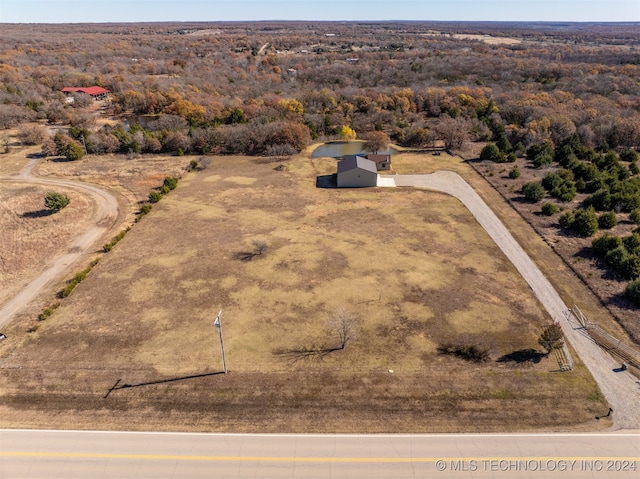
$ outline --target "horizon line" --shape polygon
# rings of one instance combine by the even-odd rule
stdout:
[[[151,20],[145,21],[141,20],[127,21],[81,21],[59,22],[18,22],[4,21],[0,20],[0,24],[7,25],[83,25],[136,24],[170,24],[193,23],[199,24],[222,23],[360,23],[364,22],[369,23],[456,23],[483,24],[508,24],[512,23],[529,24],[640,24],[640,20],[421,20],[399,19],[386,20],[374,19],[330,20],[290,19],[266,19],[254,20],[249,19],[245,20]]]

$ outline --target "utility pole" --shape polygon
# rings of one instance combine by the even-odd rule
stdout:
[[[222,310],[220,310],[214,322],[214,326],[218,329],[220,343],[222,360],[223,366],[223,371],[226,375],[227,371],[225,355],[223,339],[222,331],[221,326],[221,318]]]

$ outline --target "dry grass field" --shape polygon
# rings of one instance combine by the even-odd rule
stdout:
[[[438,193],[405,189],[336,190],[315,188],[315,177],[336,171],[334,160],[302,157],[281,164],[245,157],[215,157],[207,170],[187,173],[176,188],[143,218],[36,331],[28,334],[19,321],[13,325],[11,342],[0,343],[0,426],[270,432],[385,432],[579,430],[605,427],[610,423],[592,419],[608,407],[593,380],[579,361],[573,373],[559,373],[552,357],[520,364],[506,356],[525,349],[540,349],[536,339],[549,319],[517,272],[458,201]],[[136,197],[129,185],[143,161],[114,159],[95,164],[47,163],[40,171],[63,176],[100,177]],[[400,173],[426,172],[444,168],[475,175],[466,164],[450,156],[401,155],[393,163]],[[491,360],[478,364],[439,354],[436,347],[446,342],[465,342],[489,349]],[[304,357],[309,350],[334,348],[341,342],[334,321],[341,310],[349,315],[352,334],[344,349]],[[221,308],[228,372],[222,375],[219,341],[212,320]],[[250,258],[255,240],[267,244],[265,252]],[[119,166],[119,161],[130,161],[128,177]]]
[[[14,181],[0,181],[0,225],[3,235],[0,245],[0,304],[12,297],[40,274],[48,262],[66,250],[79,232],[88,229],[95,206],[94,201],[83,191],[62,187],[31,184],[18,178]],[[134,160],[115,156],[89,157],[74,163],[55,159],[41,160],[36,168],[38,176],[77,180],[98,184],[115,194],[121,206],[120,222],[114,228],[114,235],[122,226],[122,221],[128,222],[132,220],[140,202],[146,199],[150,189],[162,184],[164,176],[179,176],[189,162],[186,158],[179,159],[172,156],[158,156]],[[40,153],[40,146],[22,148],[9,131],[12,146],[9,153],[0,154],[0,177],[13,178],[26,167],[30,157]],[[50,190],[66,194],[71,200],[69,206],[54,215],[44,207],[44,197]]]
[[[57,192],[66,194],[71,200],[69,206],[56,214],[52,214],[44,208],[44,198],[51,189],[44,186],[25,183],[1,183],[0,188],[0,225],[2,225],[2,240],[0,244],[0,303],[9,299],[24,287],[27,282],[35,277],[41,272],[43,263],[57,254],[76,237],[76,232],[87,228],[93,206],[90,198],[73,190],[61,188],[54,188]]]

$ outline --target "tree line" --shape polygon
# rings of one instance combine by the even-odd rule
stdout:
[[[337,139],[344,126],[361,135],[382,130],[394,142],[408,147],[428,148],[440,143],[456,149],[468,141],[496,141],[504,138],[525,148],[545,142],[562,143],[575,133],[589,148],[635,149],[640,143],[640,111],[639,53],[608,43],[629,41],[628,28],[556,29],[555,33],[509,24],[501,29],[480,24],[475,31],[520,37],[522,44],[498,45],[453,36],[472,27],[447,24],[293,24],[189,24],[177,29],[175,25],[76,26],[63,29],[52,25],[27,35],[25,26],[11,25],[0,36],[0,129],[36,121],[75,127],[68,136],[87,153],[140,152],[268,154],[270,150],[298,151],[312,140]],[[64,86],[102,86],[112,93],[105,113],[116,119],[125,114],[149,116],[143,123],[96,127],[91,98],[78,93],[70,104],[61,91]]]

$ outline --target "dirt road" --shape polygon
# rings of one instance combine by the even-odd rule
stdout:
[[[88,184],[58,179],[40,178],[31,176],[31,172],[37,163],[38,159],[32,159],[18,175],[0,178],[0,182],[14,182],[67,187],[71,188],[91,196],[95,202],[93,218],[94,226],[79,236],[68,248],[67,252],[52,260],[41,274],[17,295],[0,308],[0,329],[6,324],[22,309],[35,299],[51,281],[61,276],[96,244],[113,225],[118,217],[119,208],[116,199],[104,190]]]
[[[517,269],[529,285],[538,299],[552,318],[560,321],[567,339],[576,351],[599,385],[605,397],[613,409],[614,428],[640,430],[640,386],[636,378],[628,372],[613,372],[621,365],[598,346],[593,341],[579,324],[572,324],[565,318],[565,313],[568,309],[557,292],[535,264],[515,240],[499,219],[476,192],[455,172],[441,171],[428,175],[393,175],[396,186],[407,186],[424,188],[449,194],[457,198],[465,205]]]

